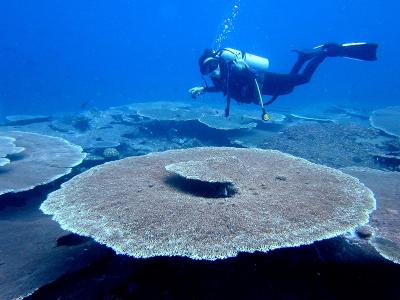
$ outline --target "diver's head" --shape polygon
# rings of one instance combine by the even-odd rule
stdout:
[[[217,69],[218,69],[219,65],[219,61],[218,56],[215,51],[208,49],[206,49],[199,59],[199,63],[200,71],[202,75],[208,75]]]

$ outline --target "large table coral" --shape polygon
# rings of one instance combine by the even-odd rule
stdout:
[[[383,171],[367,168],[344,168],[343,171],[358,178],[374,192],[378,203],[378,209],[371,214],[369,225],[374,228],[374,235],[370,242],[382,256],[396,263],[400,263],[400,218],[400,173]]]
[[[386,108],[373,111],[370,117],[370,122],[372,126],[381,130],[388,134],[400,137],[400,121],[399,123],[400,115],[400,106],[391,106]]]
[[[233,113],[229,117],[225,117],[223,110],[213,108],[206,106],[202,106],[185,103],[187,104],[172,102],[156,102],[154,103],[139,103],[130,106],[131,109],[135,109],[138,115],[147,118],[160,121],[164,120],[177,121],[185,121],[196,120],[208,127],[220,130],[229,130],[250,129],[256,127],[258,123],[262,123],[261,114],[258,110],[240,109],[236,107]],[[276,123],[280,123],[286,119],[283,115],[275,113],[271,113],[271,122]]]
[[[113,248],[116,252],[137,257],[168,256],[185,256],[197,259],[215,260],[235,256],[240,252],[268,251],[276,248],[297,246],[336,236],[368,221],[369,214],[375,207],[375,200],[371,191],[355,178],[334,169],[318,165],[277,151],[254,149],[220,148],[211,147],[169,151],[124,159],[92,168],[63,184],[62,188],[50,194],[41,207],[43,212],[52,216],[63,228],[79,234],[92,237],[97,241]],[[190,161],[197,162],[173,167],[172,171],[183,170],[192,164],[201,172],[214,166],[215,174],[223,173],[217,177],[234,184],[234,193],[227,196],[209,193],[203,189],[212,190],[213,185],[208,176],[199,175],[197,181],[165,170],[166,165]],[[215,159],[205,165],[200,162],[211,158]],[[196,176],[191,169],[191,176]]]
[[[15,144],[15,139],[11,137],[4,136],[0,136],[0,167],[5,166],[5,165],[10,163],[10,161],[7,157],[7,156],[16,154],[21,152],[25,149],[21,147],[17,147]]]
[[[0,195],[11,192],[17,192],[29,190],[39,185],[43,185],[71,172],[71,168],[81,163],[85,156],[81,147],[72,144],[61,138],[25,132],[12,131],[10,132],[0,132],[3,140],[7,137],[16,145],[11,149],[13,156],[6,157],[10,162],[6,165],[1,167],[0,172]]]

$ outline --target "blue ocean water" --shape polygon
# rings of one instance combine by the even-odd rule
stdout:
[[[3,116],[13,114],[45,114],[68,111],[76,111],[88,106],[102,108],[134,102],[167,100],[192,101],[187,92],[189,88],[202,83],[197,64],[198,57],[204,49],[212,45],[225,18],[229,17],[234,0],[205,0],[201,1],[163,0],[149,2],[128,0],[104,1],[16,0],[2,2],[0,12],[0,112]],[[363,62],[334,58],[325,61],[317,71],[310,84],[298,88],[290,95],[280,98],[279,106],[302,106],[321,101],[375,108],[399,104],[400,90],[400,58],[398,53],[400,37],[399,1],[390,0],[384,1],[372,0],[285,1],[238,0],[239,12],[234,21],[234,29],[229,35],[222,46],[229,46],[270,58],[271,71],[287,72],[296,58],[290,50],[296,48],[307,48],[327,42],[345,42],[360,41],[379,43],[378,62]],[[212,97],[211,101],[224,101],[221,95]]]

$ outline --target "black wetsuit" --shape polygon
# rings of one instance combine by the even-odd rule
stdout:
[[[300,55],[292,69],[288,74],[283,74],[268,72],[258,72],[248,68],[239,70],[233,62],[227,62],[221,58],[219,64],[221,73],[219,78],[212,78],[214,86],[205,88],[205,92],[213,92],[222,91],[228,97],[243,103],[252,103],[259,104],[259,98],[254,79],[257,79],[262,95],[269,95],[273,97],[266,104],[270,104],[280,95],[291,93],[295,86],[301,85],[309,82],[314,72],[319,65],[326,57],[326,53],[321,51],[316,53],[309,57]],[[300,72],[303,67],[305,68]]]

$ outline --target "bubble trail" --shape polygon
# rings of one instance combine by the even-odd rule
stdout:
[[[216,50],[220,49],[222,44],[227,40],[229,36],[234,30],[234,28],[235,20],[239,12],[240,8],[240,0],[234,0],[232,4],[232,7],[228,16],[223,21],[220,28],[216,38],[213,43],[212,49]]]

